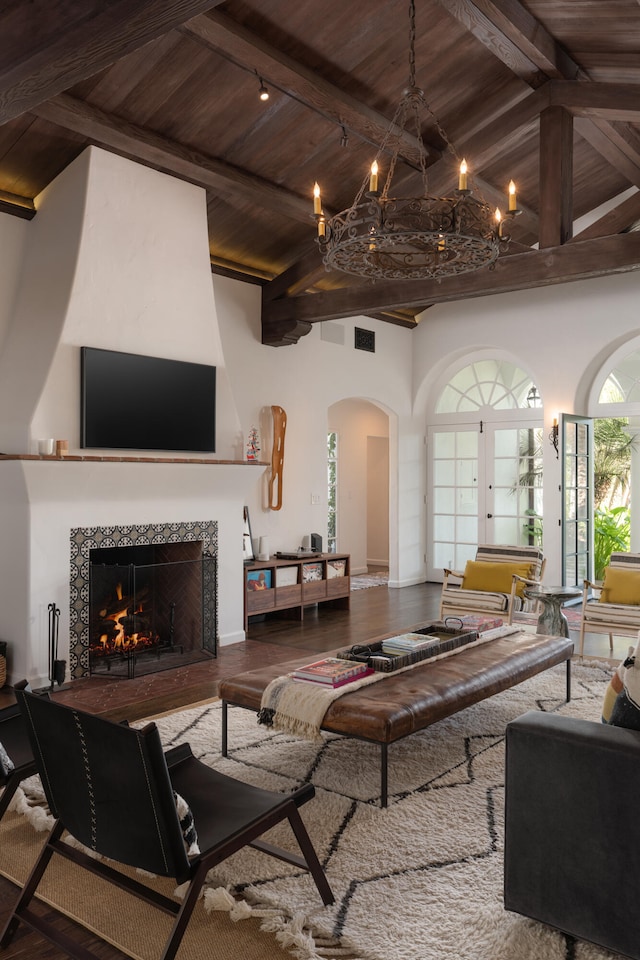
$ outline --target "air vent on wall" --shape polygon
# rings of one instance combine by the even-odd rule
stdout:
[[[375,352],[375,332],[356,327],[355,330],[355,349],[373,353]]]

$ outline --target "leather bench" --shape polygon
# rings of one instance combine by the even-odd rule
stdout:
[[[565,637],[549,637],[524,632],[493,640],[478,646],[464,649],[442,660],[418,662],[411,670],[387,675],[382,681],[342,695],[329,706],[322,724],[322,730],[375,743],[381,746],[381,806],[386,806],[388,794],[387,762],[389,745],[490,696],[512,687],[562,662],[566,662],[566,700],[570,700],[570,670],[573,642]],[[266,666],[224,679],[219,684],[219,695],[222,701],[222,754],[226,757],[228,746],[228,704],[259,711],[263,691],[273,679],[309,662],[309,654],[303,658]],[[329,651],[326,656],[335,655],[336,651]]]

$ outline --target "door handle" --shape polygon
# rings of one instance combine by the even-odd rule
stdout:
[[[490,513],[488,513],[487,516],[488,519],[493,518],[493,515]]]

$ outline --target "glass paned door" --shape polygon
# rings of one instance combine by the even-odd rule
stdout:
[[[493,526],[487,525],[486,532],[488,538],[485,542],[519,545],[542,546],[542,427],[524,426],[519,424],[512,427],[489,426],[487,439],[489,443],[493,440],[493,478],[488,477],[488,513]]]
[[[463,426],[446,429],[434,428],[431,433],[431,531],[428,570],[429,579],[440,580],[445,567],[463,571],[467,560],[474,558],[479,543],[501,543],[519,545],[542,545],[542,427],[520,423],[510,425],[485,423],[477,426]]]
[[[432,482],[431,493],[432,547],[430,551],[429,577],[435,579],[441,578],[443,568],[463,569],[467,559],[472,559],[475,555],[478,539],[479,514],[478,485],[479,427],[444,430],[433,430],[432,435]]]
[[[592,578],[593,534],[593,500],[592,487],[593,465],[593,441],[592,420],[564,414],[563,419],[562,455],[563,503],[562,532],[563,550],[563,581],[565,585],[582,587],[583,580]]]

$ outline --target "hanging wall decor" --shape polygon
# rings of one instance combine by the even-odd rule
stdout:
[[[282,485],[283,479],[284,445],[287,418],[284,409],[279,406],[271,406],[274,424],[273,443],[271,462],[271,474],[269,482],[269,509],[280,510],[282,506]],[[274,504],[274,490],[276,495],[276,499]]]

